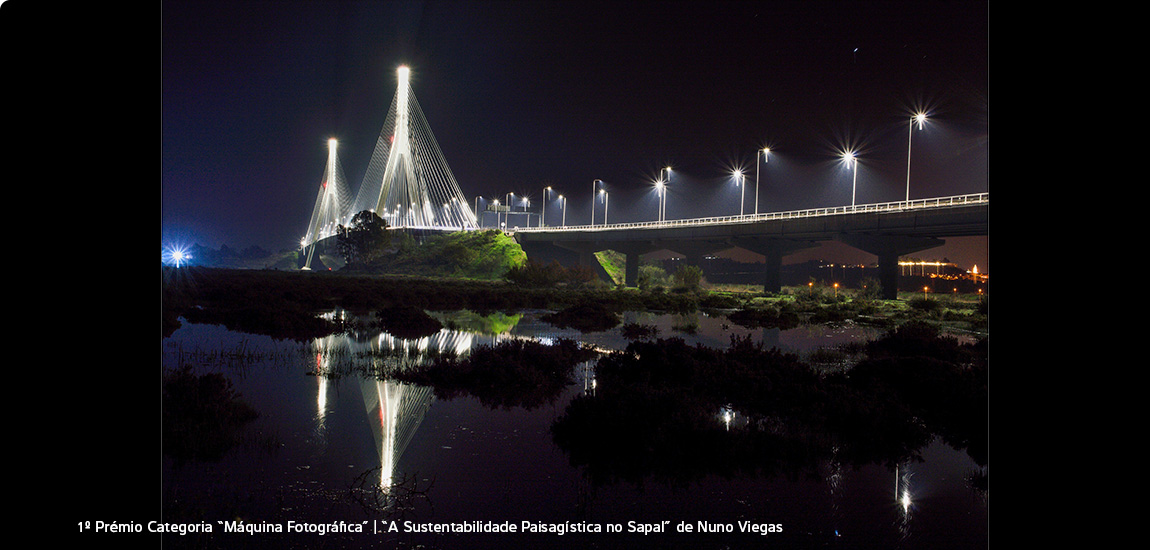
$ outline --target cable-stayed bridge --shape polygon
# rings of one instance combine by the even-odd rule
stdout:
[[[305,269],[309,268],[315,243],[332,236],[339,225],[347,225],[355,214],[364,211],[372,211],[394,228],[417,228],[463,230],[477,228],[477,219],[452,173],[410,86],[410,70],[403,65],[397,70],[398,85],[362,181],[354,200],[350,198],[336,152],[336,140],[329,140],[329,158],[307,233],[301,242],[301,247],[308,249]]]
[[[898,256],[943,245],[943,238],[988,234],[989,193],[913,200],[909,199],[909,151],[907,200],[889,203],[855,205],[840,207],[677,220],[638,223],[606,224],[607,204],[604,195],[603,225],[591,225],[567,226],[564,209],[563,226],[508,228],[530,257],[538,261],[593,266],[593,252],[612,248],[627,255],[626,285],[636,284],[639,255],[666,249],[686,256],[689,263],[703,255],[733,248],[745,249],[765,257],[764,289],[778,292],[781,257],[824,241],[839,241],[879,257],[880,278],[886,297],[896,296]],[[329,157],[313,214],[301,246],[308,250],[304,268],[308,270],[316,243],[333,235],[339,225],[348,225],[352,215],[367,210],[377,213],[392,228],[449,231],[476,229],[479,223],[455,179],[411,89],[409,69],[401,66],[397,72],[398,85],[368,166],[354,201],[350,201],[333,139],[329,144]]]

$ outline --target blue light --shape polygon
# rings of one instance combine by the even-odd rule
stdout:
[[[162,263],[174,266],[178,268],[190,261],[192,257],[185,246],[179,245],[171,245],[163,249],[162,256]]]

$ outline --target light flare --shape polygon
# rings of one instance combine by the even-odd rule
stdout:
[[[162,263],[174,266],[178,268],[189,262],[193,258],[184,245],[169,245],[162,253]]]

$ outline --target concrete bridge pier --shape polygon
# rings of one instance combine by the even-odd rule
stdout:
[[[764,292],[777,293],[781,291],[781,272],[782,258],[799,250],[816,247],[818,243],[767,237],[739,237],[731,240],[732,245],[739,247],[764,256],[763,280]]]
[[[589,268],[594,272],[599,279],[609,283],[613,280],[599,262],[595,255],[597,252],[607,249],[600,242],[587,242],[585,243],[556,243],[555,247],[567,250],[575,254],[577,259],[576,264],[577,265]]]
[[[938,247],[945,244],[945,240],[929,237],[893,236],[857,234],[843,234],[838,237],[839,241],[858,249],[876,255],[878,259],[879,278],[882,289],[882,298],[887,299],[896,299],[898,288],[898,256]]]
[[[627,243],[621,246],[616,245],[612,248],[625,255],[625,278],[624,285],[630,287],[636,287],[638,283],[638,274],[641,255],[655,251],[661,248],[650,242],[636,242],[632,243]]]

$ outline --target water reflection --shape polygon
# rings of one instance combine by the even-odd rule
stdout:
[[[595,375],[595,360],[589,360],[583,362],[578,365],[576,370],[578,380],[581,382],[583,395],[594,395],[597,385],[597,381]]]
[[[829,490],[830,502],[830,514],[832,531],[835,537],[840,536],[840,525],[843,520],[843,508],[842,504],[844,489],[844,470],[842,462],[838,458],[839,450],[838,446],[833,446],[827,464],[827,473],[825,480]]]
[[[906,540],[910,538],[911,534],[910,527],[912,505],[910,485],[912,474],[909,463],[904,463],[896,466],[895,473],[895,490],[894,495],[896,504],[899,511],[898,522],[897,528],[902,540]]]
[[[318,434],[323,435],[327,408],[327,394],[329,381],[350,373],[396,375],[425,364],[438,356],[456,357],[467,356],[479,340],[497,341],[498,336],[484,337],[474,333],[444,328],[431,335],[414,338],[400,338],[385,332],[366,337],[360,333],[337,334],[315,339],[312,344],[315,358],[314,373],[318,381],[316,425]],[[433,387],[406,384],[387,377],[359,376],[358,384],[379,459],[379,488],[387,493],[395,482],[397,464],[434,400]]]
[[[395,479],[397,463],[422,421],[434,398],[431,388],[412,386],[392,381],[380,380],[373,381],[361,380],[360,387],[364,402],[365,409],[368,415],[380,461],[380,486],[385,492],[390,489]]]
[[[656,340],[630,347],[617,330],[580,335],[580,348],[597,350],[604,357],[563,363],[566,369],[539,369],[550,352],[559,355],[572,332],[556,329],[528,313],[497,334],[461,330],[448,319],[437,333],[408,339],[377,331],[334,335],[312,340],[302,361],[314,378],[280,385],[274,374],[256,372],[245,392],[261,392],[273,419],[291,415],[273,408],[295,411],[305,437],[311,423],[325,459],[315,460],[313,447],[302,453],[310,472],[285,467],[305,484],[327,483],[346,500],[349,466],[355,464],[352,498],[372,497],[370,512],[390,514],[426,487],[412,487],[414,468],[422,474],[417,481],[435,480],[437,517],[468,521],[486,514],[489,506],[503,506],[499,513],[514,520],[533,519],[536,512],[560,519],[613,520],[638,516],[620,502],[659,507],[654,498],[626,490],[628,480],[649,491],[667,481],[674,488],[687,488],[673,510],[688,521],[709,514],[750,518],[778,515],[826,542],[841,531],[858,540],[862,519],[876,509],[884,515],[869,527],[883,530],[884,542],[911,539],[916,500],[911,481],[936,480],[936,473],[912,477],[913,457],[933,438],[897,398],[875,384],[810,372],[798,357],[776,355],[749,343],[731,345],[732,330],[705,316],[696,317],[699,332],[686,341]],[[436,364],[467,373],[469,377],[416,384],[408,379]],[[626,318],[680,336],[668,326],[683,323],[681,317],[640,315]],[[761,331],[763,340],[790,342],[805,335],[773,329]],[[920,514],[913,535],[919,538],[939,506],[932,499],[931,514]],[[796,504],[803,514],[781,511],[778,503]],[[257,472],[274,485],[284,474]],[[790,485],[797,487],[792,497],[778,491]],[[860,468],[872,470],[860,484]]]
[[[195,374],[190,368],[183,368],[165,374],[163,379],[162,440],[164,454],[173,458],[178,465],[191,460],[214,462],[221,460],[239,441],[241,428],[258,418],[259,414],[234,388],[231,380],[220,373]]]

